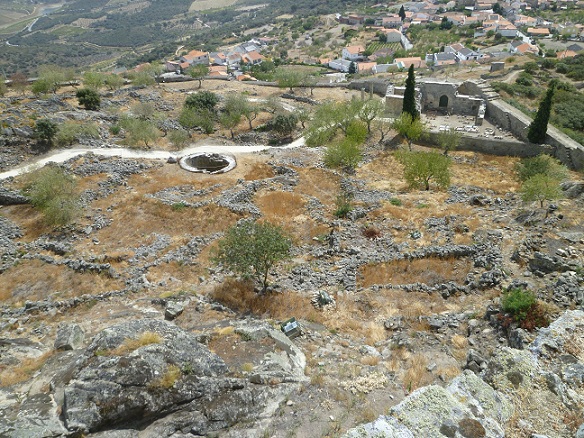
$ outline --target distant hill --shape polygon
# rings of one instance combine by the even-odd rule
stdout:
[[[209,2],[185,0],[73,0],[65,3],[62,8],[55,11],[37,6],[35,14],[46,13],[35,19],[29,5],[16,1],[0,2],[0,15],[6,23],[0,23],[0,66],[8,76],[18,70],[33,75],[39,65],[52,64],[80,68],[99,63],[105,68],[118,64],[129,66],[142,62],[163,58],[173,53],[177,44],[189,44],[211,50],[221,44],[225,37],[240,34],[243,30],[271,23],[278,14],[289,13],[299,16],[335,12],[346,7],[347,2],[333,0],[324,2],[316,8],[307,0],[292,1],[286,0],[249,0],[225,1],[214,4],[229,5],[223,8],[209,9]]]

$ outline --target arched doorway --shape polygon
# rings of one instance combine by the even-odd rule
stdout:
[[[448,107],[448,100],[449,102],[448,96],[444,95],[442,95],[439,100],[439,108],[443,109],[447,109]]]

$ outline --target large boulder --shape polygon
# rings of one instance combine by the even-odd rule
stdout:
[[[98,433],[115,429],[124,437],[134,437],[136,430],[141,430],[140,436],[165,437],[183,434],[205,435],[214,431],[227,428],[241,422],[253,425],[255,421],[269,419],[289,392],[303,379],[304,355],[283,335],[265,324],[245,325],[236,330],[247,339],[269,337],[275,340],[276,350],[267,354],[248,379],[235,377],[222,359],[196,340],[196,336],[164,320],[136,320],[105,329],[93,339],[64,389],[63,416],[67,430],[76,433]]]
[[[507,421],[513,413],[513,408],[509,401],[470,371],[466,371],[445,388],[433,385],[418,389],[391,410],[388,416],[381,416],[375,422],[360,426],[347,432],[345,438],[360,438],[386,436],[399,438],[422,437],[460,437],[473,438],[504,437],[504,431],[501,423]]]

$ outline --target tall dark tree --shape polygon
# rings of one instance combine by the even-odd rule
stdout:
[[[355,62],[351,62],[349,68],[348,72],[349,74],[353,74],[357,73],[357,66]]]
[[[414,67],[412,63],[408,71],[408,76],[406,80],[406,86],[404,94],[403,107],[402,112],[405,112],[411,115],[412,120],[418,119],[420,115],[416,107],[415,94],[415,80]]]
[[[552,101],[555,90],[555,84],[553,81],[548,87],[546,95],[540,103],[537,113],[533,121],[529,126],[528,135],[527,135],[530,142],[540,144],[544,142],[546,137],[548,124],[552,106]]]
[[[399,10],[398,14],[402,21],[404,21],[406,17],[406,15],[405,10],[403,5],[402,5]]]

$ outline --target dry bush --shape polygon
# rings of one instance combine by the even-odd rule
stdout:
[[[128,338],[123,341],[121,345],[110,351],[108,355],[113,355],[120,356],[128,354],[144,346],[152,344],[157,344],[162,342],[163,338],[159,334],[152,332],[147,331],[142,333],[138,338]]]
[[[211,293],[212,298],[233,310],[240,312],[250,312],[259,316],[267,316],[277,319],[286,319],[293,315],[295,317],[314,321],[319,320],[319,315],[310,302],[310,298],[293,292],[273,293],[262,295],[254,292],[253,282],[234,279],[227,279],[221,284],[215,287]]]
[[[372,404],[368,402],[364,403],[356,415],[359,423],[366,423],[371,422],[377,419],[383,412],[382,410],[378,408],[376,404]]]
[[[16,265],[2,273],[2,285],[0,291],[0,301],[6,301],[41,300],[49,297],[68,298],[85,294],[93,294],[123,288],[123,281],[111,278],[104,274],[88,273],[78,273],[63,265],[59,266],[45,263],[39,260],[22,260]]]
[[[365,336],[366,336],[365,343],[368,345],[373,346],[378,342],[386,340],[387,335],[385,327],[381,323],[377,323],[373,321],[370,321],[364,324]]]
[[[369,239],[375,239],[381,237],[382,233],[380,229],[374,226],[370,225],[369,225],[364,228],[363,228],[362,232],[363,236]]]
[[[54,351],[49,351],[36,358],[25,358],[18,364],[9,369],[3,370],[0,367],[0,387],[8,387],[28,380],[35,372],[39,370],[54,353]]]
[[[229,336],[235,333],[235,328],[232,326],[225,326],[227,327],[223,327],[216,331],[216,333],[220,336]]]
[[[274,177],[275,176],[274,172],[273,167],[265,163],[253,163],[243,178],[247,181],[260,180]]]
[[[427,384],[431,381],[431,377],[427,371],[428,360],[424,354],[415,354],[410,358],[405,366],[406,369],[402,377],[402,382],[405,388],[409,391],[416,389]]]
[[[319,371],[317,372],[312,374],[310,380],[311,385],[318,386],[323,386],[325,383],[325,375]]]
[[[447,382],[456,377],[461,373],[461,369],[457,366],[451,365],[452,366],[447,366],[441,367],[436,370],[437,375],[442,377],[444,381],[446,381]]]
[[[247,362],[247,363],[242,364],[242,371],[248,373],[253,371],[254,367],[253,363],[251,363]]]
[[[360,268],[361,279],[360,286],[365,287],[369,287],[373,285],[396,284],[409,284],[419,282],[430,285],[434,285],[450,281],[454,281],[459,283],[463,283],[472,266],[470,260],[466,259],[458,259],[453,257],[445,259],[430,257],[428,258],[409,260],[402,259],[380,264],[371,264],[365,265]]]
[[[459,334],[456,334],[451,337],[451,344],[452,344],[454,348],[461,349],[467,348],[468,344],[468,338],[464,336]]]
[[[374,366],[378,365],[381,359],[380,356],[363,356],[365,357],[361,358],[360,363],[363,365],[370,366]]]

